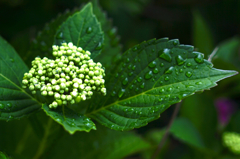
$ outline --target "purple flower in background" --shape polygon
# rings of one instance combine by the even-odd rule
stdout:
[[[224,98],[220,98],[215,101],[215,106],[217,110],[218,114],[218,118],[220,125],[221,126],[223,127],[227,125],[231,116],[234,112],[235,108],[236,110],[236,105],[232,100]]]

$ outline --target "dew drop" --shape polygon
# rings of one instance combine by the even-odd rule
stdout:
[[[154,68],[153,73],[157,74],[159,72],[158,68]]]
[[[186,60],[187,59],[182,59],[184,58],[180,55],[179,54],[176,58],[177,64],[180,65],[184,64]]]
[[[133,74],[133,72],[131,72],[127,75],[132,76]]]
[[[58,39],[62,39],[63,37],[63,32],[59,32],[56,37]]]
[[[150,62],[148,66],[151,68],[157,67],[156,66],[156,61],[152,61],[151,64]]]
[[[133,89],[134,85],[132,85],[128,88]]]
[[[191,64],[190,62],[185,65],[188,67],[192,66],[192,62]]]
[[[118,93],[118,97],[121,98],[125,92],[125,89],[121,89]]]
[[[166,90],[171,91],[172,91],[172,88],[170,87]]]
[[[9,119],[13,119],[14,118],[11,114],[9,117]]]
[[[156,51],[154,50],[156,49],[152,49],[152,52]]]
[[[159,98],[160,103],[162,100],[163,102],[163,98]]]
[[[12,107],[12,103],[8,103],[6,104],[10,109]]]
[[[132,66],[131,63],[129,66],[128,64],[128,69],[130,70]]]
[[[179,72],[182,73],[183,71],[183,69],[179,69]]]
[[[54,119],[58,122],[62,122],[63,121],[59,118]]]
[[[161,93],[163,93],[165,90],[163,88],[158,91]]]
[[[95,49],[96,50],[101,50],[103,47],[102,41],[101,43],[100,41]]]
[[[189,79],[192,75],[192,72],[188,72],[190,71],[186,72],[186,75]]]
[[[123,85],[126,85],[128,82],[128,78],[126,77],[122,82]]]
[[[183,66],[184,69],[186,69],[186,66]]]
[[[136,58],[135,57],[134,62],[137,62],[138,60],[138,58]]]
[[[203,83],[201,82],[196,82],[196,85],[201,85]]]
[[[166,81],[170,80],[169,79],[169,77],[167,76],[163,79]]]
[[[116,94],[116,92],[114,90],[111,94],[111,96],[115,96]]]
[[[135,47],[131,50],[136,51],[139,49],[136,47]]]
[[[140,86],[140,88],[144,88],[145,83],[142,83]]]
[[[92,27],[88,27],[86,30],[86,31],[89,35],[93,30]]]
[[[152,71],[150,71],[145,74],[145,79],[149,79],[153,77],[153,75]]]
[[[136,88],[135,90],[136,92],[139,91],[139,88]]]
[[[163,67],[164,65],[164,63],[161,63],[160,66]]]
[[[136,84],[137,82],[137,80],[133,80],[135,81],[132,83]]]
[[[126,108],[125,107],[124,112],[127,112],[128,109]]]
[[[126,62],[130,62],[130,59],[128,58],[127,57]]]
[[[163,81],[159,81],[159,84],[163,84]]]
[[[160,53],[159,57],[169,62],[173,61],[172,60],[172,58],[170,54],[170,49],[166,48],[162,51],[160,51]]]
[[[9,61],[14,62],[14,59],[12,58],[9,59],[11,60]]]
[[[173,45],[176,45],[174,46],[178,45],[179,41],[178,43],[178,40],[175,40],[173,41]]]
[[[172,66],[168,68],[165,72],[165,74],[171,74],[173,72],[174,66],[173,68]]]
[[[139,112],[139,115],[143,114],[141,113],[143,112]]]
[[[135,70],[136,68],[135,64],[133,67],[132,65],[132,70]]]
[[[0,109],[4,109],[4,104],[2,103],[0,103]]]
[[[137,79],[139,83],[140,82],[142,81],[142,77],[138,77]]]
[[[198,54],[197,55],[194,59],[197,63],[203,63],[204,61],[204,55],[200,53]]]
[[[116,73],[115,75],[116,79],[118,77],[118,73]]]

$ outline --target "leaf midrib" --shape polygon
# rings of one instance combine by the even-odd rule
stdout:
[[[16,87],[17,88],[22,92],[26,94],[26,95],[30,97],[30,99],[34,100],[35,101],[40,105],[42,104],[34,98],[23,89],[17,85],[12,81],[2,74],[0,72],[0,76],[1,76],[6,80]],[[14,91],[16,91],[15,89]]]
[[[167,86],[173,85],[184,82],[182,81],[174,83],[172,83],[170,84],[157,87],[154,87],[146,91],[136,95],[132,96],[131,97],[120,100],[115,101],[117,102],[112,103],[100,108],[101,109],[98,109],[89,113],[85,114],[85,116],[88,116],[97,112],[103,109],[107,109],[106,108],[111,106],[112,105],[116,104],[120,102],[122,102],[126,100],[129,100],[138,96],[146,94],[147,95],[148,95],[147,92],[151,91],[156,88],[166,87]],[[189,81],[200,80],[198,79],[195,79],[191,80],[186,80]],[[207,78],[202,78],[202,80],[208,79],[209,77],[205,77]],[[214,75],[210,77],[219,76],[220,75]],[[149,95],[151,95],[150,93]]]

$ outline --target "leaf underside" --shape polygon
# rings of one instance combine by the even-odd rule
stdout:
[[[69,17],[59,28],[56,33],[54,43],[56,45],[61,45],[61,43],[66,42],[72,42],[75,46],[84,48],[83,49],[83,50],[87,50],[91,52],[91,58],[94,59],[101,51],[103,47],[103,42],[104,38],[103,33],[101,29],[101,27],[97,19],[93,13],[92,8],[92,4],[88,3],[82,10]]]
[[[95,124],[88,118],[73,111],[67,107],[60,107],[56,109],[50,109],[47,104],[43,104],[42,108],[46,113],[49,116],[54,120],[63,126],[65,130],[69,132],[70,134],[74,134],[76,130],[77,131],[84,131],[88,132],[92,129],[96,130]]]
[[[0,38],[0,120],[5,120],[18,119],[27,115],[40,109],[40,104],[38,101],[22,88],[21,84],[23,75],[29,70],[22,60],[18,55],[14,49],[1,37]]]
[[[203,53],[195,52],[193,47],[188,45],[180,45],[178,40],[169,40],[166,38],[157,40],[153,39],[135,46],[124,53],[122,61],[116,70],[114,76],[108,75],[106,80],[107,96],[103,97],[99,97],[99,95],[95,95],[93,99],[88,103],[85,115],[96,120],[107,127],[117,130],[129,130],[143,126],[149,122],[158,118],[163,111],[167,109],[171,105],[179,102],[184,98],[193,94],[198,91],[202,91],[210,88],[216,86],[216,82],[220,80],[238,73],[235,71],[228,71],[215,69],[211,63],[203,59]]]

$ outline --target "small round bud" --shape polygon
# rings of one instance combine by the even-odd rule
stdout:
[[[57,99],[61,98],[60,97],[60,94],[59,93],[55,93],[54,97]]]

